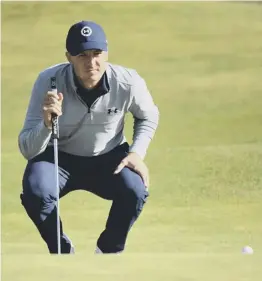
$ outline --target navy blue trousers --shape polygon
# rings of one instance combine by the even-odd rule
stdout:
[[[119,174],[115,175],[113,173],[115,169],[121,161],[127,154],[128,148],[128,144],[124,143],[108,153],[100,156],[90,157],[85,157],[72,155],[59,151],[59,175],[60,197],[61,198],[70,192],[76,190],[86,190],[104,199],[112,200],[112,204],[106,224],[105,228],[98,239],[97,245],[102,252],[107,253],[115,253],[124,250],[127,237],[129,231],[141,212],[144,204],[148,195],[142,180],[140,176],[128,168],[125,167]],[[53,148],[49,146],[43,153],[28,161],[23,178],[23,191],[21,195],[21,201],[28,215],[36,226],[47,245],[50,253],[57,253],[58,249],[57,245],[56,200],[55,172]],[[60,218],[61,242],[61,249],[62,253],[70,253],[71,249],[71,243],[63,231],[62,223]]]

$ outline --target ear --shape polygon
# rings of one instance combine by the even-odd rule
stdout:
[[[67,52],[65,54],[67,59],[71,64],[72,60],[71,62],[71,56],[69,52]]]

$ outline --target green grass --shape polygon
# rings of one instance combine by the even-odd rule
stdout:
[[[261,208],[262,192],[262,89],[261,82],[262,40],[262,5],[248,3],[176,2],[125,2],[90,2],[4,2],[2,6],[2,198],[2,251],[3,281],[60,280],[139,280],[213,281],[254,281],[262,279],[261,263],[262,243]],[[78,254],[72,257],[50,257],[47,253],[45,246],[20,204],[21,179],[26,162],[18,152],[17,137],[23,123],[32,85],[39,71],[53,64],[65,61],[65,38],[68,28],[72,23],[83,19],[91,19],[103,24],[108,35],[110,61],[136,69],[144,77],[161,113],[159,129],[150,147],[146,160],[151,172],[151,196],[139,220],[130,233],[126,252],[120,256],[92,256],[96,240],[104,226],[110,203],[82,191],[73,193],[61,200],[62,216],[66,231],[73,240]],[[240,249],[245,245],[251,245],[256,253],[252,256],[243,256]],[[127,117],[126,136],[131,139],[132,116]]]
[[[12,267],[14,263],[20,264],[22,256],[24,259],[24,265],[13,268],[13,276],[19,281],[36,280],[31,277],[37,275],[37,280],[41,281],[50,280],[91,280],[102,281],[121,280],[133,281],[136,277],[136,280],[154,281],[163,279],[169,281],[179,280],[184,281],[204,280],[221,281],[230,281],[235,280],[239,281],[250,280],[258,280],[261,275],[260,264],[254,257],[242,257],[238,255],[216,254],[167,254],[151,255],[143,254],[139,255],[139,263],[137,262],[138,256],[130,254],[125,256],[107,257],[84,255],[79,255],[75,257],[52,257],[48,259],[41,256],[35,256],[35,260],[29,255],[18,255],[14,258],[10,256],[5,257],[3,264],[6,267]],[[43,265],[46,267],[43,275]],[[157,263],[162,267],[156,267]]]

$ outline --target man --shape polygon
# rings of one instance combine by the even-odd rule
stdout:
[[[143,161],[147,150],[158,124],[159,112],[155,105],[144,81],[134,70],[111,64],[107,62],[108,54],[108,47],[105,33],[101,26],[93,22],[87,21],[81,21],[70,27],[66,40],[66,56],[69,62],[56,65],[46,69],[40,73],[34,85],[24,125],[19,137],[19,147],[22,154],[28,161],[23,178],[23,191],[21,195],[21,201],[28,215],[36,226],[47,245],[50,253],[58,253],[58,247],[57,242],[55,169],[54,165],[53,146],[51,135],[51,115],[56,114],[59,118],[59,145],[58,149],[60,198],[74,190],[80,189],[88,191],[112,202],[107,223],[97,242],[96,252],[103,253],[118,253],[124,250],[128,233],[141,212],[148,195],[149,177],[147,167]],[[123,134],[124,124],[124,117],[127,112],[131,112],[134,117],[134,134],[132,143],[130,147]],[[72,243],[63,231],[61,219],[61,253],[72,253],[74,249]],[[56,79],[57,93],[50,91],[51,79]]]

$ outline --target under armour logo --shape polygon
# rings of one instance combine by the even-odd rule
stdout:
[[[115,114],[119,112],[120,111],[116,108],[110,108],[109,110],[108,108],[108,112],[109,116],[111,113],[115,113]]]
[[[81,30],[81,34],[86,37],[90,36],[92,33],[92,29],[90,27],[86,26],[84,26]]]

